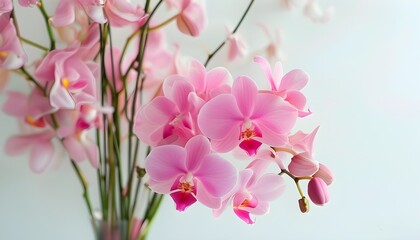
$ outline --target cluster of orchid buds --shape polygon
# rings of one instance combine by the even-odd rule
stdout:
[[[29,92],[9,91],[2,111],[20,120],[23,132],[8,139],[5,150],[9,155],[16,155],[30,150],[30,168],[35,172],[43,172],[63,148],[83,185],[85,200],[92,218],[94,212],[89,196],[89,188],[80,163],[87,160],[97,172],[101,204],[100,214],[103,221],[116,218],[138,221],[135,228],[145,236],[164,194],[170,195],[179,211],[183,211],[198,201],[213,210],[213,215],[218,216],[228,207],[242,220],[249,224],[254,223],[253,215],[263,215],[269,211],[269,204],[284,192],[286,175],[295,181],[300,196],[299,205],[302,212],[308,212],[308,202],[299,185],[300,180],[308,180],[308,196],[315,205],[322,205],[329,201],[327,185],[331,184],[333,177],[329,169],[315,160],[313,154],[313,143],[318,127],[310,133],[293,130],[297,121],[312,114],[306,106],[306,98],[302,92],[309,78],[304,71],[297,69],[284,73],[280,61],[272,68],[266,57],[254,56],[255,67],[262,69],[270,89],[259,88],[250,76],[233,77],[226,67],[218,67],[208,70],[207,65],[214,55],[227,43],[228,59],[234,60],[245,55],[245,47],[240,37],[235,34],[254,1],[250,2],[237,26],[221,44],[204,62],[181,55],[182,45],[170,47],[165,36],[164,27],[174,21],[181,33],[194,37],[200,35],[207,24],[205,3],[197,0],[146,0],[144,5],[115,0],[60,0],[54,13],[48,15],[42,0],[18,0],[20,7],[38,8],[45,21],[50,46],[46,47],[27,38],[18,30],[19,21],[12,0],[2,0],[0,6],[0,71],[2,76],[11,73],[19,74],[28,81]],[[30,61],[24,50],[23,45],[41,50],[43,57]],[[117,28],[126,30],[125,42],[122,46],[116,45],[113,33]],[[164,5],[174,16],[164,21],[156,17],[155,13]],[[244,169],[237,169],[235,157],[248,162]],[[139,198],[145,204],[137,204]],[[5,83],[6,76],[0,82]]]

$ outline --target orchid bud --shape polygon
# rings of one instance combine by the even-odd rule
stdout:
[[[292,160],[288,166],[288,168],[291,173],[296,176],[311,176],[317,172],[319,168],[319,163],[316,161],[312,160],[310,155],[306,152],[305,152],[298,154],[293,157]]]
[[[315,177],[309,181],[308,186],[308,194],[311,200],[314,204],[322,206],[323,205],[329,201],[329,195],[327,187],[327,185],[321,178]]]
[[[326,166],[320,163],[319,166],[319,170],[312,176],[320,178],[328,185],[330,185],[333,181],[334,176],[333,175],[332,171]]]
[[[309,212],[309,201],[304,197],[302,197],[302,198],[298,200],[300,210],[302,213],[306,213]]]
[[[199,2],[189,0],[185,0],[182,4],[182,9],[176,20],[178,28],[182,33],[196,37],[200,34],[207,24],[207,16],[205,6]]]

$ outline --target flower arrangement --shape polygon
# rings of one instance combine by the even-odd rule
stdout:
[[[283,74],[282,64],[278,61],[273,69],[266,58],[258,55],[252,59],[265,75],[270,88],[259,88],[254,80],[247,76],[232,77],[226,67],[207,68],[208,63],[226,44],[228,61],[235,61],[247,53],[246,44],[237,32],[255,1],[250,1],[234,29],[204,61],[183,57],[180,51],[182,44],[169,48],[164,34],[165,26],[174,21],[181,33],[194,37],[200,35],[207,24],[206,7],[201,0],[146,0],[143,4],[114,0],[60,0],[54,12],[48,14],[42,0],[19,0],[17,5],[10,0],[3,0],[0,6],[0,62],[1,84],[3,88],[9,73],[18,74],[28,82],[29,92],[8,91],[3,111],[19,120],[23,132],[8,139],[5,149],[10,156],[30,151],[29,164],[33,172],[41,173],[48,167],[59,148],[64,150],[82,185],[84,201],[92,219],[100,219],[107,227],[93,226],[107,231],[98,238],[145,239],[164,195],[168,195],[174,200],[176,210],[183,211],[198,202],[212,209],[214,216],[219,216],[229,207],[244,223],[255,223],[254,215],[265,215],[269,210],[269,204],[282,194],[285,187],[285,177],[290,177],[296,185],[301,197],[298,201],[301,212],[309,211],[309,202],[298,183],[308,180],[308,197],[315,205],[324,205],[329,199],[327,187],[333,180],[332,172],[313,158],[313,143],[318,127],[310,133],[293,130],[297,119],[305,119],[311,112],[306,106],[306,98],[302,91],[310,77],[302,70],[296,69]],[[13,7],[37,7],[44,19],[50,45],[46,47],[26,38],[19,30],[20,21]],[[91,201],[88,182],[80,165],[84,161],[89,161],[92,168],[96,169],[100,203],[94,205]],[[307,1],[303,12],[314,21],[326,21],[333,10],[322,11],[315,1]],[[263,32],[272,39],[266,53],[269,59],[278,58],[278,36],[272,38],[268,27],[262,26]],[[43,55],[31,63],[22,46],[37,48]],[[239,169],[232,159],[225,157],[229,153],[247,161],[247,167]],[[125,29],[122,46],[114,42],[116,29]],[[158,18],[156,13],[164,10],[165,4],[168,12],[175,14],[167,19]],[[126,223],[115,236],[113,230],[121,221]],[[287,7],[295,6],[297,1],[282,1]]]

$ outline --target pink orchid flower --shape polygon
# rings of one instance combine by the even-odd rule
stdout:
[[[167,4],[171,7],[179,8],[180,12],[176,19],[178,28],[182,33],[196,37],[200,34],[202,30],[206,27],[207,23],[207,16],[206,9],[204,5],[201,1],[195,0],[166,0]]]
[[[328,167],[321,163],[319,165],[319,169],[313,176],[313,177],[317,177],[321,179],[328,185],[332,184],[334,177],[333,173]]]
[[[3,106],[3,110],[5,113],[18,118],[22,120],[27,124],[33,127],[38,128],[44,128],[47,123],[45,116],[53,111],[51,107],[47,98],[38,90],[34,89],[29,96],[22,93],[14,91],[9,91],[7,95],[7,100]]]
[[[36,5],[39,5],[40,3],[40,1],[38,0],[18,0],[19,4],[23,7],[32,7]]]
[[[62,143],[73,161],[80,162],[88,160],[94,168],[97,168],[99,163],[99,156],[97,144],[89,138],[89,130],[101,127],[101,114],[105,113],[109,113],[109,110],[100,108],[90,105],[82,105],[79,109],[70,111],[66,110],[59,111],[55,115],[60,128],[56,131],[59,137],[63,138]]]
[[[300,153],[302,152],[306,152],[310,155],[313,155],[313,150],[314,140],[317,133],[320,127],[316,127],[311,133],[305,133],[301,131],[299,131],[289,137],[289,144],[292,149],[296,152]]]
[[[9,14],[13,9],[13,4],[12,0],[1,0],[0,3],[0,15],[7,14]]]
[[[234,61],[243,57],[247,55],[248,51],[248,48],[243,38],[237,33],[231,34],[229,29],[228,31],[227,47],[228,49],[228,60],[233,62]]]
[[[98,66],[96,63],[89,61],[84,61],[82,57],[84,53],[79,51],[77,48],[71,48],[67,49],[54,50],[46,56],[35,71],[35,75],[42,86],[51,86],[50,89],[49,94],[51,106],[57,109],[73,109],[82,104],[96,103],[96,81],[99,77],[99,71]]]
[[[242,220],[248,224],[253,224],[255,221],[251,219],[251,215],[263,215],[269,212],[269,202],[270,202],[278,198],[283,192],[285,188],[285,183],[282,177],[277,174],[271,173],[265,173],[265,171],[269,165],[270,161],[258,159],[252,162],[246,169],[240,171],[238,184],[236,186],[228,195],[229,197],[224,200],[221,207],[213,211],[214,216],[219,217],[217,216],[221,215],[228,204],[232,203],[235,214]]]
[[[155,98],[149,103],[141,107],[136,113],[134,131],[137,136],[144,142],[152,146],[156,146],[166,144],[175,144],[183,146],[190,138],[200,133],[196,123],[196,117],[199,109],[204,101],[197,97],[194,91],[194,87],[184,78],[180,76],[174,75],[164,80],[163,89],[164,96],[159,96]]]
[[[16,32],[16,30],[12,19],[1,17],[0,20],[0,68],[3,69],[13,70],[22,67],[27,60],[27,57],[22,47]]]
[[[174,145],[166,145],[153,148],[151,152],[146,159],[145,167],[146,171],[150,178],[149,185],[153,191],[164,194],[170,194],[176,205],[177,211],[183,211],[197,201],[197,200],[206,206],[214,209],[221,207],[222,198],[235,186],[237,179],[237,171],[231,163],[217,155],[211,152],[211,147],[208,139],[201,135],[197,135],[189,140],[186,144],[185,148]]]
[[[265,53],[268,59],[271,60],[282,60],[285,58],[285,54],[283,53],[281,49],[283,41],[282,36],[280,29],[276,29],[272,32],[267,25],[263,24],[259,24],[264,34],[265,34],[269,41],[266,47],[265,48]]]
[[[29,157],[29,161],[30,169],[36,173],[40,173],[44,171],[52,160],[54,155],[54,148],[52,142],[51,142],[55,135],[54,131],[50,130],[31,134],[21,135],[17,135],[12,137],[8,139],[5,145],[5,151],[7,154],[12,156],[21,154],[26,151],[30,151]]]
[[[192,59],[189,63],[186,68],[181,71],[184,72],[179,75],[185,76],[188,81],[194,86],[195,91],[199,97],[205,101],[207,101],[214,97],[223,93],[230,93],[231,89],[229,84],[232,80],[232,76],[226,68],[222,67],[217,67],[207,71],[204,65],[196,59]]]
[[[61,0],[57,7],[54,15],[51,19],[52,24],[56,27],[61,27],[72,24],[76,19],[76,13],[79,11],[83,11],[94,22],[101,24],[105,23],[107,20],[105,16],[104,9],[103,7],[105,3],[103,2],[106,0]]]
[[[111,26],[116,27],[123,27],[128,25],[132,25],[138,27],[142,26],[146,21],[148,16],[144,12],[143,8],[138,5],[134,5],[129,2],[129,0],[122,1],[120,0],[106,0],[104,8],[105,12]]]
[[[283,70],[282,66],[280,62],[276,63],[273,73],[271,70],[270,64],[268,62],[265,58],[256,56],[258,57],[254,57],[254,62],[258,63],[261,68],[265,74],[270,83],[273,92],[283,98],[294,106],[299,110],[299,117],[304,117],[312,113],[309,110],[305,111],[303,110],[306,104],[306,98],[300,91],[307,83],[309,78],[308,74],[302,70],[298,69],[293,70],[287,73],[283,77]]]
[[[243,76],[235,79],[232,88],[232,94],[221,94],[210,100],[203,106],[198,116],[198,124],[203,134],[210,138],[215,150],[221,152],[227,152],[238,146],[238,145],[250,155],[255,155],[262,142],[271,146],[281,146],[287,142],[287,136],[294,125],[297,117],[297,110],[277,95],[269,93],[260,93],[252,79]]]

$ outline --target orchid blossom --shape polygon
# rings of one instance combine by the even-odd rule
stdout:
[[[197,135],[189,140],[186,144],[185,148],[174,145],[169,145],[154,147],[146,159],[146,163],[145,168],[150,178],[149,183],[150,188],[156,192],[164,194],[170,194],[176,205],[176,210],[183,211],[198,200],[200,202],[208,207],[215,209],[221,207],[222,198],[235,186],[237,179],[237,171],[233,165],[226,160],[211,152],[211,147],[209,142],[203,135]]]
[[[255,155],[262,142],[271,146],[281,146],[287,142],[287,137],[297,118],[297,110],[280,97],[274,94],[258,92],[257,87],[251,78],[243,76],[235,79],[232,88],[232,94],[221,94],[210,100],[203,106],[198,116],[198,124],[203,134],[211,139],[214,149],[221,152],[226,152],[231,150],[238,146],[238,145],[250,155]]]

